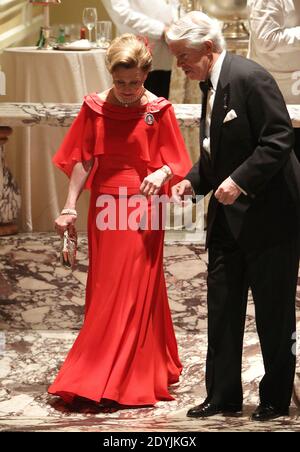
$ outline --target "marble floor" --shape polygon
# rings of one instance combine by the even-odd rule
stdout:
[[[47,394],[46,390],[78,333],[82,320],[87,264],[87,244],[85,235],[81,235],[77,269],[73,272],[62,268],[58,261],[59,239],[53,234],[21,234],[0,239],[0,431],[36,431],[135,432],[250,431],[300,431],[300,361],[298,365],[294,396],[290,416],[266,423],[253,423],[248,418],[258,402],[258,383],[264,371],[255,328],[253,304],[249,295],[243,365],[243,378],[245,402],[243,414],[238,417],[215,416],[205,420],[186,418],[187,409],[202,400],[205,395],[204,378],[204,368],[206,348],[206,268],[207,256],[202,244],[196,244],[191,242],[177,243],[167,240],[165,248],[165,270],[170,303],[184,369],[180,383],[173,386],[171,390],[176,400],[170,402],[159,402],[156,407],[135,409],[128,407],[118,411],[107,413],[92,404],[83,403],[68,407],[58,399]],[[297,313],[298,331],[300,331],[300,278],[297,294]]]

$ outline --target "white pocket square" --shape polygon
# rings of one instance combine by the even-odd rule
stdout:
[[[235,109],[234,111],[233,109],[229,111],[226,115],[223,121],[223,123],[229,122],[230,121],[236,118],[237,118],[237,113],[236,115]]]

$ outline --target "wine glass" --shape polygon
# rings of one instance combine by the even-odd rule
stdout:
[[[89,32],[89,41],[92,42],[92,33],[91,33],[97,21],[97,10],[96,8],[92,8],[88,7],[90,8],[84,8],[83,13],[83,23],[87,28]]]

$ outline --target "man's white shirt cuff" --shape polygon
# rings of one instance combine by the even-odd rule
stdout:
[[[229,178],[234,184],[243,194],[247,196],[247,192],[243,189],[230,177]]]

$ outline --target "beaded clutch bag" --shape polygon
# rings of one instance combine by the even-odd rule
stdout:
[[[63,238],[62,236],[61,251],[61,261],[62,265],[68,268],[74,268],[76,264],[77,242],[77,234],[76,230],[74,226],[70,226],[64,233]]]

